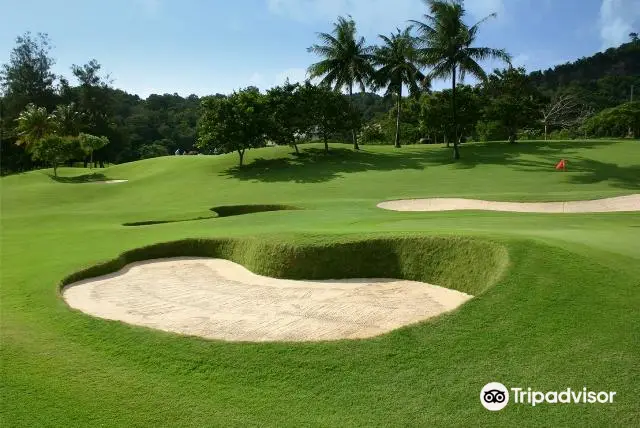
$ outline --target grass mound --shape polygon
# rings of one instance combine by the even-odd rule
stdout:
[[[184,256],[222,258],[239,263],[256,273],[273,277],[293,279],[330,279],[379,277],[404,279],[428,282],[474,295],[480,293],[497,281],[507,264],[507,251],[500,244],[487,240],[453,237],[393,237],[370,239],[359,239],[349,238],[313,241],[308,239],[295,243],[283,241],[250,238],[244,239],[188,239],[151,245],[125,252],[115,259],[78,272],[67,277],[62,282],[62,287],[73,282],[118,271],[128,264],[142,260]]]
[[[264,212],[288,210],[299,210],[300,208],[292,206],[271,204],[269,205],[236,205],[215,207],[210,209],[215,215],[209,216],[200,216],[189,218],[179,218],[159,220],[148,220],[122,223],[123,226],[142,226],[193,221],[212,219],[218,217],[228,217],[255,213]]]
[[[220,217],[226,217],[242,215],[263,212],[290,210],[298,210],[301,208],[285,205],[270,204],[266,205],[234,205],[222,206],[211,208],[211,211],[215,212]]]

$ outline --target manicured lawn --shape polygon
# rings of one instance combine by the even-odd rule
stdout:
[[[540,214],[481,212],[402,213],[375,208],[381,200],[416,197],[449,196],[518,201],[577,200],[640,193],[640,141],[574,141],[558,142],[472,144],[463,148],[461,162],[452,163],[449,150],[439,147],[365,147],[359,154],[336,144],[328,157],[322,154],[320,145],[304,145],[302,157],[292,156],[290,148],[269,148],[247,152],[245,168],[237,169],[237,155],[167,157],[114,166],[103,170],[61,169],[62,180],[52,180],[45,170],[1,178],[2,205],[0,422],[5,426],[444,426],[568,426],[633,426],[640,417],[640,213],[576,214]],[[434,240],[455,243],[432,251],[439,261],[426,275],[454,288],[454,279],[481,294],[451,314],[370,340],[317,343],[247,344],[218,342],[174,335],[94,318],[69,310],[57,292],[64,277],[138,247],[188,238],[233,239],[257,243],[236,254],[256,270],[287,275],[285,254],[293,254],[321,274],[335,273],[337,264],[350,262],[346,244],[380,238]],[[583,389],[617,391],[614,404],[510,406],[495,414],[484,409],[478,400],[480,388],[491,381],[543,390]],[[284,205],[302,209],[193,220],[213,216],[212,207],[249,204]],[[483,253],[464,252],[465,239],[505,251],[505,267],[485,266],[500,276],[483,275]],[[568,172],[554,171],[553,165],[560,159],[568,159]],[[96,179],[128,179],[122,184],[90,183]],[[372,268],[360,254],[358,268],[363,275]],[[126,223],[187,220],[142,226],[122,226]],[[403,275],[421,274],[414,259]],[[340,248],[335,260],[318,249]],[[423,251],[422,247],[407,247],[402,251]]]

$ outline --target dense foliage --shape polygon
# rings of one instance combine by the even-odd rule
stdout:
[[[451,0],[427,0],[428,12],[422,21],[414,21],[415,26],[381,38],[381,46],[370,46],[357,34],[355,22],[350,18],[338,18],[332,33],[319,33],[320,42],[308,49],[322,58],[310,67],[310,75],[321,78],[322,89],[314,90],[307,85],[287,84],[267,91],[261,141],[296,146],[300,140],[314,138],[352,140],[356,149],[359,143],[400,144],[401,135],[405,143],[434,142],[453,143],[455,147],[467,138],[514,141],[518,138],[638,137],[635,107],[621,105],[629,102],[633,89],[640,92],[640,42],[635,32],[630,34],[631,42],[577,61],[527,75],[524,70],[507,68],[488,75],[477,62],[492,57],[510,59],[504,50],[473,46],[481,22],[470,26],[464,23],[465,11],[462,2]],[[177,153],[194,153],[198,139],[197,123],[200,117],[206,121],[207,112],[201,110],[202,101],[208,106],[227,97],[220,94],[202,98],[195,95],[153,94],[144,99],[115,88],[96,60],[70,67],[71,81],[52,72],[55,61],[51,54],[51,43],[47,35],[26,33],[17,39],[8,61],[0,70],[0,172],[4,174],[44,166],[31,149],[45,136],[75,137],[83,133],[105,138],[110,143],[90,151],[74,150],[68,163],[119,163]],[[453,77],[452,89],[432,93],[429,89],[431,79]],[[203,143],[201,134],[199,146],[208,153],[228,151],[219,143]],[[480,84],[472,87],[458,83],[467,73],[479,77]],[[334,104],[312,100],[315,92],[322,91]],[[347,91],[349,95],[329,94],[324,86]],[[413,92],[409,98],[401,96],[404,87]],[[386,91],[385,96],[363,91]],[[302,101],[305,90],[310,99]],[[362,92],[352,93],[355,85]]]

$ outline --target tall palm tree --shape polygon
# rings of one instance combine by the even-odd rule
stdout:
[[[391,34],[391,36],[379,35],[383,42],[382,46],[376,47],[372,62],[380,68],[376,71],[374,80],[375,86],[380,88],[387,87],[387,95],[393,95],[397,96],[396,105],[396,124],[395,147],[400,148],[400,128],[401,106],[403,86],[406,85],[411,95],[419,94],[421,87],[420,82],[423,88],[429,85],[424,75],[420,70],[420,56],[416,45],[417,39],[411,35],[412,28],[411,26],[403,30],[397,29],[397,33]]]
[[[367,46],[364,37],[357,38],[356,23],[350,18],[339,17],[331,33],[317,33],[321,43],[312,45],[307,51],[322,57],[322,61],[312,64],[308,69],[310,78],[322,77],[321,84],[331,86],[336,90],[347,88],[351,101],[353,96],[353,86],[357,84],[363,93],[371,80],[374,70],[371,63],[372,59],[373,47]],[[352,130],[354,149],[359,149],[357,142],[355,130]]]
[[[45,107],[39,107],[32,103],[25,107],[16,120],[17,124],[16,130],[18,135],[17,144],[24,145],[26,150],[30,151],[35,143],[46,136],[52,133],[56,129],[51,115],[49,115]]]
[[[483,81],[487,80],[487,75],[478,62],[489,59],[496,59],[504,61],[510,65],[511,57],[505,50],[482,47],[474,47],[480,25],[489,19],[496,17],[495,13],[489,15],[470,27],[463,22],[466,13],[462,0],[424,0],[431,14],[424,14],[425,22],[411,21],[418,29],[422,61],[433,70],[428,74],[432,78],[452,78],[452,108],[454,139],[454,159],[460,159],[456,111],[456,79],[464,80],[467,73]]]
[[[84,115],[77,111],[75,103],[71,103],[66,105],[58,105],[51,115],[55,125],[58,134],[68,136],[77,136],[80,130],[81,121]]]

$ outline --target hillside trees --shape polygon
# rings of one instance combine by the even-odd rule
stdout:
[[[15,130],[19,123],[15,121],[27,105],[42,106],[45,112],[54,107],[56,101],[55,87],[56,75],[51,71],[55,61],[50,54],[51,50],[50,40],[47,34],[39,33],[35,36],[28,32],[16,38],[16,45],[10,52],[8,62],[2,65],[0,72],[0,113],[2,124],[0,143],[0,169],[3,174],[13,171],[20,171],[31,167],[31,157],[25,148],[31,144],[26,141],[19,145],[16,144],[20,138],[19,134],[25,130]]]
[[[626,103],[616,107],[604,110],[586,120],[581,129],[589,135],[597,137],[628,137],[635,138],[640,136],[640,101],[636,101]]]

